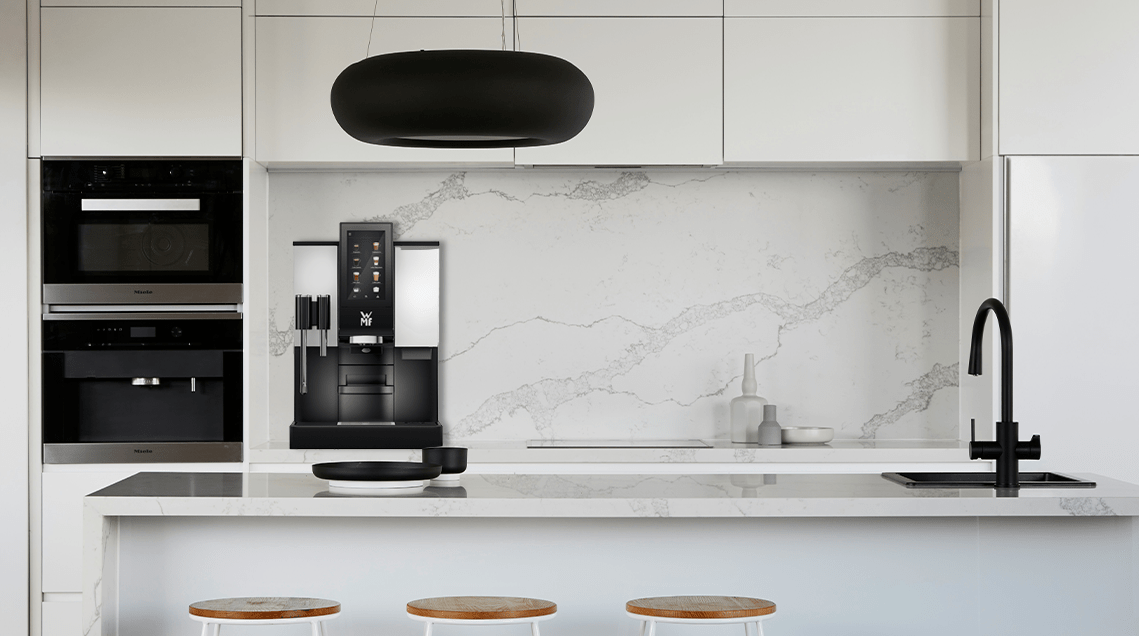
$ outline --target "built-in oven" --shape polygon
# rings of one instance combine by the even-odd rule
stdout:
[[[74,306],[127,305],[231,305],[242,303],[242,173],[240,160],[198,159],[159,160],[155,159],[45,159],[42,163],[42,249],[43,299],[48,311],[75,311]]]
[[[62,317],[47,315],[43,323],[42,380],[43,462],[48,463],[196,462],[242,461],[242,324],[240,313],[195,312],[154,314],[91,314]]]

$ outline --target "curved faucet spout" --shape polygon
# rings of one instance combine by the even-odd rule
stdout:
[[[989,310],[996,316],[1000,334],[1001,346],[1001,417],[1003,422],[1013,422],[1013,346],[1011,326],[1007,310],[1002,302],[994,298],[989,298],[980,305],[973,325],[968,370],[969,375],[978,376],[982,374],[982,348],[984,329]]]

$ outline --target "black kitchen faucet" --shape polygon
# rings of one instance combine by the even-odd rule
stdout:
[[[1018,423],[1013,420],[1012,388],[1013,384],[1013,351],[1011,325],[1007,311],[1002,302],[994,298],[989,298],[980,305],[973,325],[968,370],[969,375],[978,376],[982,374],[982,345],[985,323],[990,309],[996,317],[1001,339],[1001,421],[996,422],[996,442],[978,442],[975,438],[975,419],[971,432],[970,459],[996,460],[996,488],[1020,488],[1018,459],[1039,459],[1041,455],[1040,436],[1035,434],[1028,442],[1018,441]]]

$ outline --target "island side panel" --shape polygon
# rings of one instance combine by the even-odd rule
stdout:
[[[119,555],[120,517],[103,515],[97,502],[87,499],[84,503],[83,517],[82,610],[82,636],[112,636],[118,633]]]
[[[413,598],[454,594],[527,595],[556,601],[560,616],[542,629],[552,635],[588,633],[635,634],[636,624],[624,615],[623,602],[641,596],[677,594],[733,594],[770,598],[780,607],[767,628],[804,636],[843,633],[950,635],[984,632],[1012,609],[985,601],[995,588],[1015,588],[1015,615],[1029,618],[1005,627],[1009,634],[1046,634],[1058,601],[1050,594],[1033,593],[1057,584],[1064,589],[1063,605],[1070,619],[1103,634],[1134,633],[1129,604],[1101,601],[1132,593],[1130,551],[1133,539],[1130,519],[1021,518],[661,519],[331,519],[279,518],[123,518],[119,636],[154,634],[195,636],[197,626],[184,615],[187,603],[205,598],[262,594],[318,596],[341,600],[345,611],[334,627],[341,634],[412,633],[402,605]],[[1018,563],[1021,538],[1027,536],[1037,563],[1027,568],[1006,567],[995,575],[989,565],[994,550]],[[1083,563],[1085,576],[1071,585],[1058,580],[1072,563]]]

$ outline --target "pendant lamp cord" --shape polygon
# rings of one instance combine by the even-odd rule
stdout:
[[[506,51],[506,34],[505,30],[506,26],[505,17],[505,0],[500,0],[501,16],[502,25],[501,46],[502,51]]]
[[[512,14],[514,31],[513,35],[514,45],[514,50],[517,51],[521,50],[520,36],[517,12],[517,0],[512,0]]]
[[[376,0],[373,11],[372,21],[370,26],[368,42],[365,59],[370,58],[370,47],[372,40],[376,18],[378,11],[378,6],[379,0]]]

